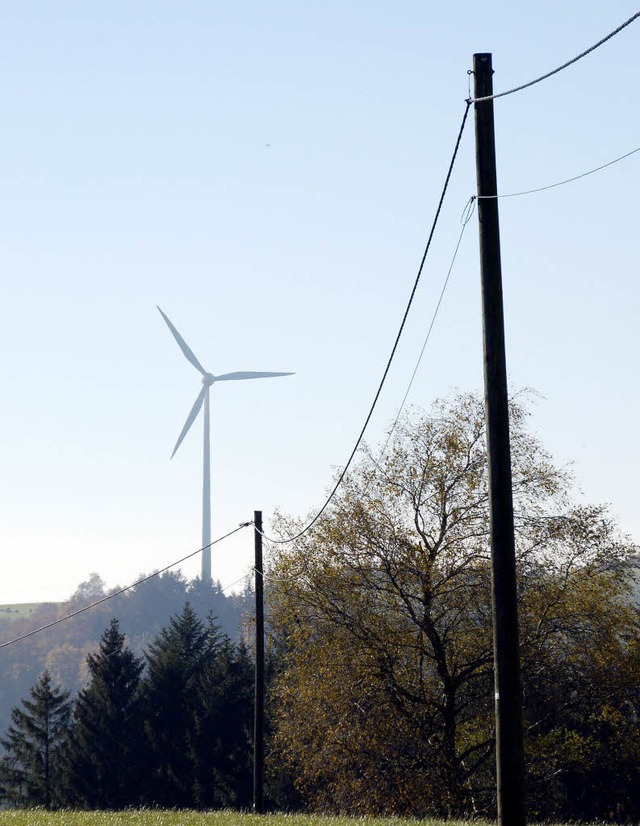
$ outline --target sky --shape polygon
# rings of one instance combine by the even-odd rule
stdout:
[[[198,549],[200,544],[202,457],[200,418],[171,462],[170,453],[200,387],[200,377],[181,353],[155,307],[161,306],[207,369],[216,374],[239,370],[293,371],[292,377],[216,385],[212,392],[213,537],[223,535],[262,510],[268,532],[275,512],[302,517],[318,508],[353,447],[381,377],[413,283],[464,111],[473,53],[492,52],[496,92],[516,87],[571,59],[637,12],[637,1],[541,0],[537,4],[355,0],[168,2],[38,2],[27,0],[0,5],[1,182],[0,207],[0,526],[0,603],[64,600],[95,571],[110,586],[123,586]],[[639,154],[569,185],[499,201],[510,391],[533,388],[530,426],[561,466],[571,466],[582,501],[609,504],[622,529],[640,542],[638,491],[640,396],[640,249],[638,241]],[[640,146],[640,20],[573,67],[529,89],[495,101],[498,185],[503,194],[543,187],[596,168]],[[482,391],[482,354],[477,221],[475,214],[466,226],[445,296],[408,400],[423,407],[456,389]],[[462,229],[461,216],[475,189],[473,120],[470,116],[434,241],[398,354],[366,436],[370,446],[380,443],[404,396]],[[212,549],[213,576],[226,588],[247,574],[253,561],[253,533],[247,528]],[[181,566],[187,578],[199,573],[199,557]]]

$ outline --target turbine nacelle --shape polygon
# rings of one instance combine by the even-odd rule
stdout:
[[[216,377],[212,374],[211,373],[207,373],[203,376],[202,380],[202,384],[206,386],[210,386],[216,381]]]

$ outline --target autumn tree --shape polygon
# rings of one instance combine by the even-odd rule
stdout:
[[[423,414],[416,411],[399,422],[381,459],[365,450],[320,521],[297,541],[279,547],[272,560],[270,599],[274,632],[285,651],[285,668],[277,683],[279,709],[277,743],[281,755],[297,772],[299,786],[316,807],[361,813],[464,814],[492,812],[494,777],[493,681],[487,468],[483,402],[474,396],[461,394]],[[601,687],[606,667],[623,655],[626,666],[610,699],[618,709],[629,699],[629,675],[638,675],[637,653],[631,644],[637,612],[621,599],[625,580],[619,574],[633,549],[617,532],[604,508],[580,508],[570,502],[571,481],[527,430],[523,406],[511,404],[513,481],[527,731],[539,750],[530,761],[532,782],[543,781],[547,753],[554,755],[552,772],[558,784],[566,783],[572,739],[560,734],[568,724],[560,712],[568,700],[557,692],[559,671],[577,693],[572,708],[584,730],[589,729],[587,707],[596,683]],[[294,534],[298,523],[282,519],[279,529],[284,536]],[[605,670],[589,667],[597,651]]]
[[[565,539],[565,568],[561,577],[556,568],[528,572],[527,593],[522,605],[521,633],[524,667],[526,710],[526,748],[529,767],[528,800],[532,816],[566,820],[612,819],[617,808],[634,821],[640,817],[640,802],[636,791],[640,784],[640,695],[638,689],[640,674],[640,653],[637,601],[632,596],[628,574],[635,561],[631,558],[619,566],[606,557],[585,560],[585,546],[606,548],[607,539],[614,529],[606,515],[589,510],[582,512],[584,530]]]
[[[51,677],[46,670],[30,691],[30,699],[21,700],[22,708],[14,707],[11,712],[12,724],[4,737],[0,739],[6,753],[0,762],[0,782],[6,798],[15,805],[26,806],[40,806],[50,809],[60,804],[62,779],[61,770],[61,755],[68,738],[71,706],[68,692],[53,684]]]

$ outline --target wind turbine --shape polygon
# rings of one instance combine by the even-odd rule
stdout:
[[[201,373],[203,386],[196,399],[179,436],[171,455],[172,459],[204,404],[203,478],[203,488],[202,545],[203,549],[202,562],[202,581],[211,583],[211,514],[210,471],[210,416],[209,393],[211,386],[217,382],[285,376],[294,374],[289,372],[235,372],[218,375],[206,371],[170,320],[158,305],[159,311],[187,360]]]

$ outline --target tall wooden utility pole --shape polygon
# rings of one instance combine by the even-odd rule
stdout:
[[[476,160],[483,316],[485,402],[490,498],[490,514],[496,730],[497,797],[498,819],[501,826],[524,826],[524,767],[517,592],[507,383],[496,171],[493,100],[475,103]],[[474,54],[475,99],[493,95],[491,54]]]
[[[262,814],[264,809],[264,700],[265,688],[264,665],[264,622],[263,589],[262,530],[262,511],[254,511],[255,577],[255,630],[256,642],[255,677],[254,735],[253,811],[257,814]]]

